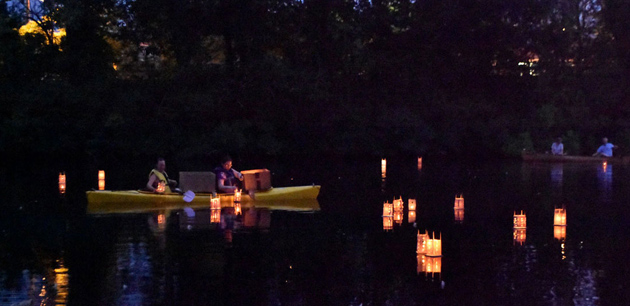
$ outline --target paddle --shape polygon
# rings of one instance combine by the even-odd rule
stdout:
[[[195,197],[195,193],[193,191],[189,190],[185,192],[184,192],[183,196],[184,194],[183,200],[188,203],[190,203]]]

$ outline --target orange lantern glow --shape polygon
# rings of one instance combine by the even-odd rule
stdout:
[[[410,199],[408,200],[408,204],[409,208],[408,206],[409,211],[415,211],[416,209],[416,200],[414,199]]]
[[[383,158],[381,161],[381,170],[382,178],[385,178],[386,176],[386,163],[387,165],[386,159]]]
[[[383,205],[383,216],[393,216],[393,204],[386,202]]]
[[[64,194],[66,191],[66,176],[64,172],[60,173],[58,178],[59,192],[60,194]]]
[[[393,208],[395,212],[398,211],[402,211],[404,208],[404,203],[401,196],[401,198],[393,200]]]
[[[410,210],[408,214],[408,221],[409,223],[413,223],[416,222],[416,212],[414,210]]]
[[[156,187],[156,192],[160,193],[164,193],[165,191],[166,186],[165,182],[159,182],[157,188]]]
[[[234,202],[241,202],[241,190],[239,189],[237,189],[234,194]]]
[[[607,170],[607,161],[604,161],[602,165],[603,172],[605,173]]]
[[[384,218],[383,216],[383,230],[388,231],[393,229],[393,219],[394,218],[385,216]]]
[[[457,222],[462,222],[464,221],[465,211],[464,209],[455,209],[454,212],[454,220]]]
[[[564,208],[558,208],[554,210],[554,225],[557,226],[565,226],[567,225],[566,220],[566,209]]]
[[[212,197],[211,200],[211,209],[214,210],[221,209],[221,205],[220,198],[218,197]]]
[[[513,240],[515,244],[517,243],[521,245],[526,241],[526,229],[524,228],[514,228],[513,233]]]
[[[518,214],[514,213],[514,227],[515,229],[526,228],[526,215],[525,215],[522,210],[520,214]]]
[[[566,238],[566,226],[554,225],[554,238],[560,241],[564,241]]]
[[[211,209],[210,222],[213,223],[220,223],[221,215],[221,209]]]
[[[398,224],[402,224],[403,218],[403,212],[401,211],[394,211],[394,217],[393,215],[394,221]]]
[[[441,257],[431,257],[421,254],[417,256],[417,273],[441,273]]]
[[[427,243],[429,239],[429,236],[426,230],[424,234],[420,234],[418,230],[417,239],[417,254],[426,254],[427,252]]]
[[[242,214],[242,210],[241,205],[240,203],[235,203],[234,210],[235,208],[235,213],[236,215],[240,215]]]
[[[458,195],[460,196],[456,196],[454,204],[454,209],[458,210],[459,209],[464,209],[464,199],[463,195]]]
[[[422,157],[418,157],[417,160],[417,166],[418,170],[421,170],[422,168]]]
[[[157,216],[157,221],[158,229],[163,231],[164,230],[166,229],[166,217],[165,213],[160,212]]]
[[[105,171],[103,170],[99,170],[98,173],[98,186],[99,190],[105,190]]]

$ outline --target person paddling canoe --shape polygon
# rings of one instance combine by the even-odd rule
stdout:
[[[165,162],[164,158],[158,158],[156,168],[152,170],[149,174],[149,179],[147,184],[146,189],[153,192],[158,192],[158,187],[160,183],[164,184],[164,193],[170,193],[174,191],[179,191],[174,189],[177,186],[177,181],[170,179],[169,178],[165,170]]]

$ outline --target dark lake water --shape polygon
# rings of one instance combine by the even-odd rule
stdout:
[[[15,189],[3,191],[5,211],[0,220],[0,305],[630,305],[630,229],[630,168],[620,165],[582,164],[527,164],[516,161],[458,163],[426,158],[420,171],[415,157],[388,157],[386,178],[382,180],[380,158],[294,158],[234,166],[238,169],[267,166],[273,173],[273,186],[322,184],[319,212],[272,211],[261,209],[245,211],[242,216],[211,225],[207,209],[197,209],[193,220],[186,211],[174,211],[161,216],[156,212],[110,215],[85,215],[85,190],[96,186],[96,171],[74,168],[67,170],[68,192],[63,199],[55,192],[58,169],[46,169],[21,176],[11,175],[7,167],[1,177],[15,183]],[[401,223],[386,231],[383,227],[383,201],[417,199],[416,222],[409,222],[407,206]],[[108,189],[138,188],[149,169],[134,166],[133,170],[107,169]],[[442,257],[423,257],[416,254],[418,230],[441,235]],[[526,230],[515,235],[512,216],[523,211],[527,218]],[[465,206],[462,220],[455,220],[454,201],[456,194],[464,194]],[[554,208],[566,207],[566,227],[554,228]]]

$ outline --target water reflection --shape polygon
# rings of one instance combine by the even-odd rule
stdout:
[[[389,216],[383,216],[383,229],[384,231],[388,231],[393,229],[393,217]]]
[[[514,228],[513,231],[513,243],[516,244],[523,245],[526,241],[526,229],[524,228]]]
[[[564,165],[563,163],[555,163],[551,165],[551,176],[552,190],[553,190],[558,194],[562,194],[563,179]]]
[[[597,177],[601,191],[602,197],[603,202],[608,203],[611,201],[612,195],[613,171],[613,165],[605,162],[598,168],[597,173]]]

